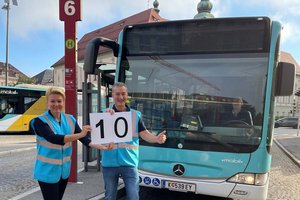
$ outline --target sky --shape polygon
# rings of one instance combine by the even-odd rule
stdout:
[[[31,77],[49,68],[64,55],[64,22],[59,20],[59,0],[18,0],[18,6],[11,5],[9,16],[9,63],[11,64],[30,77]],[[213,5],[211,13],[216,17],[266,16],[281,23],[283,27],[281,39],[281,50],[290,53],[299,65],[300,63],[300,0],[250,0],[246,1],[236,0],[210,0]],[[81,21],[77,21],[77,35],[78,39],[82,38],[85,34],[145,10],[149,8],[153,7],[153,0],[81,0]],[[160,12],[160,16],[169,20],[192,19],[197,13],[197,4],[202,0],[158,0]],[[0,9],[0,62],[6,62],[6,10]],[[0,0],[0,6],[4,6],[4,0]]]

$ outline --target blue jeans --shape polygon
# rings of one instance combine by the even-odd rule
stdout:
[[[120,166],[122,167],[102,167],[103,176],[105,185],[105,200],[116,200],[117,196],[117,191],[119,175],[120,177],[121,175],[125,185],[126,193],[127,200],[138,200],[139,198],[139,181],[137,169],[136,167],[124,166]]]

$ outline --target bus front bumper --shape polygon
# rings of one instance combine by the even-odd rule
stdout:
[[[268,182],[264,185],[260,186],[233,183],[225,181],[227,179],[203,179],[191,178],[175,177],[152,173],[140,170],[139,171],[139,180],[140,186],[150,187],[164,189],[182,192],[191,192],[197,194],[215,196],[243,200],[264,200],[267,198]]]

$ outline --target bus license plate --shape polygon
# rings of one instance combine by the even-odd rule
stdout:
[[[196,188],[195,184],[185,183],[181,182],[169,181],[163,181],[162,183],[162,187],[165,188],[172,190],[175,190],[187,192],[195,192],[196,190]]]

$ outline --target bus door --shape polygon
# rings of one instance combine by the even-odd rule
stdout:
[[[104,65],[98,64],[92,72],[85,70],[85,77],[82,88],[83,100],[83,109],[82,107],[83,113],[83,124],[89,124],[89,113],[94,113],[99,112],[105,108],[109,107],[111,100],[111,91],[114,81],[115,65]],[[90,168],[94,168],[94,166],[89,166],[87,162],[91,162],[97,159],[97,165],[96,167],[99,172],[100,170],[100,161],[101,157],[100,150],[92,149],[87,147],[83,147],[83,154],[84,168],[86,172]],[[87,82],[89,75],[95,76],[97,81],[91,82]]]

